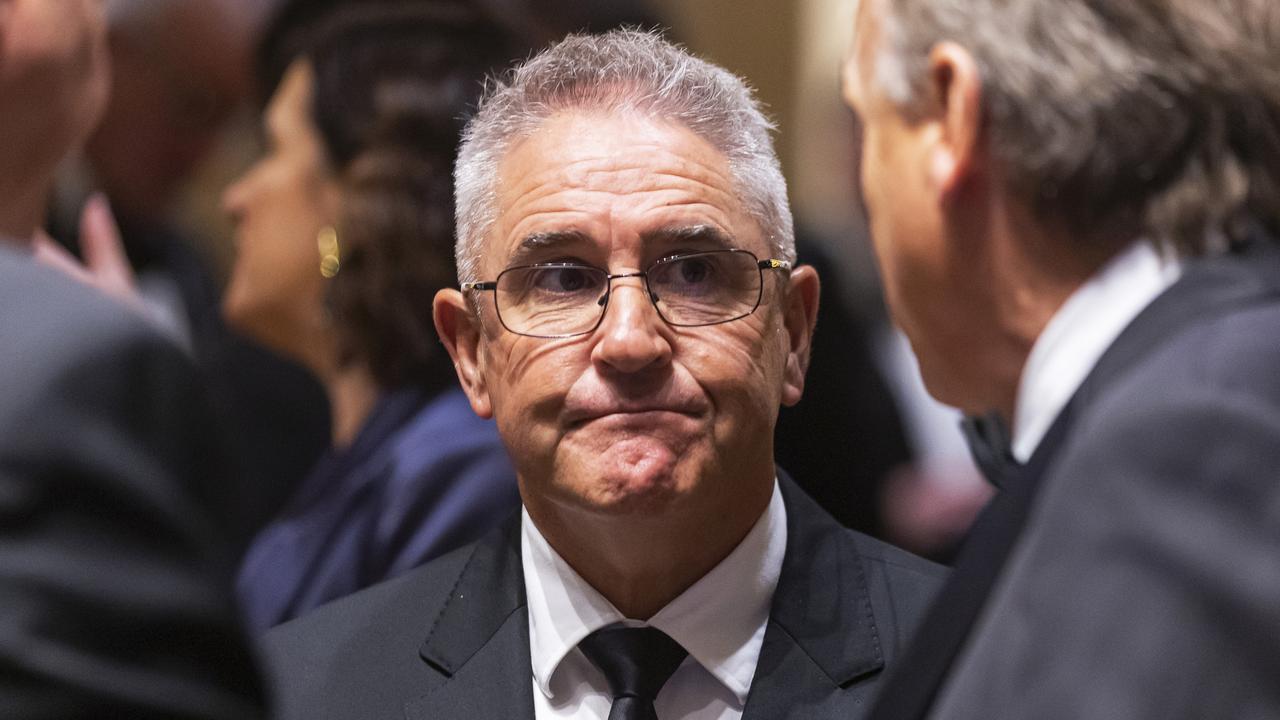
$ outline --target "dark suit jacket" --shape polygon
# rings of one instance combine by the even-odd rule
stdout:
[[[407,718],[419,720],[532,719],[533,713],[528,631],[518,516],[485,539],[404,576],[322,608],[267,635],[266,646],[286,718]],[[785,477],[782,481],[789,535],[784,564],[744,718],[748,720],[861,718],[879,684],[883,668],[894,661],[943,574],[939,567],[838,525]]]
[[[1280,541],[1280,248],[1261,238],[1229,255],[1189,263],[1182,279],[1143,311],[1103,355],[1022,473],[1014,475],[983,515],[905,661],[898,666],[876,708],[875,719],[939,717],[1077,718],[1280,717],[1280,577],[1275,573]]]
[[[130,311],[7,248],[0,248],[0,519],[0,718],[254,718],[265,706],[248,646],[240,632],[230,594],[225,528],[211,510],[228,508],[205,401],[190,362]]]

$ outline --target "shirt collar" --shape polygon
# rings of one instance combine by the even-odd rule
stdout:
[[[576,573],[549,544],[526,512],[522,513],[522,556],[529,615],[532,669],[536,685],[545,696],[553,697],[551,679],[565,657],[591,632],[615,623],[659,628],[679,643],[695,660],[745,704],[760,653],[773,596],[782,568],[787,542],[786,511],[776,478],[770,505],[736,548],[709,572],[646,622],[627,619],[605,598]]]
[[[1135,317],[1180,277],[1182,266],[1176,258],[1162,254],[1153,243],[1139,239],[1108,261],[1103,268],[1073,293],[1055,314],[1035,342],[1022,372],[1014,416],[1011,451],[1019,463],[1028,461],[1054,420],[1106,350]]]

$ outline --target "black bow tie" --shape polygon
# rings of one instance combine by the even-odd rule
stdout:
[[[1012,452],[1010,434],[1004,421],[998,413],[991,412],[981,416],[967,416],[961,422],[961,429],[967,442],[976,465],[989,482],[997,488],[1003,488],[1011,475],[1021,467]]]

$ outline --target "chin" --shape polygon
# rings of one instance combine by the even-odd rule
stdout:
[[[650,477],[640,476],[604,477],[597,482],[589,501],[596,512],[609,515],[642,516],[662,516],[678,503],[682,494],[679,485],[672,476]]]
[[[592,513],[605,515],[656,516],[666,513],[686,495],[692,484],[684,478],[690,474],[678,457],[662,448],[622,445],[576,463],[569,489],[575,504]]]

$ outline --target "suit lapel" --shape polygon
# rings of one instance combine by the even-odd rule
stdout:
[[[1229,254],[1192,263],[1181,280],[1140,313],[1103,355],[1051,427],[1030,460],[979,515],[955,563],[953,573],[936,598],[908,650],[891,673],[871,716],[873,720],[917,720],[926,716],[953,663],[962,650],[992,588],[1025,525],[1042,481],[1069,434],[1075,420],[1121,374],[1135,366],[1184,326],[1237,305],[1280,294],[1280,249],[1267,239],[1258,239]]]
[[[863,563],[843,529],[816,507],[782,471],[778,473],[787,513],[788,545],[757,667],[742,720],[764,720],[802,715],[807,719],[827,716],[819,709],[842,688],[861,693],[855,681],[877,674],[885,665]]]
[[[870,717],[874,720],[912,720],[924,717],[969,632],[1025,523],[1043,471],[1055,455],[1070,427],[1074,400],[1059,415],[1026,466],[1009,478],[1006,486],[981,512],[955,562],[953,572],[938,594],[908,647],[889,676]]]
[[[422,659],[444,675],[444,681],[429,693],[406,704],[406,717],[410,720],[478,720],[484,718],[533,719],[532,681],[526,604],[520,550],[519,515],[502,531],[481,542],[458,578],[456,586],[419,651]]]

